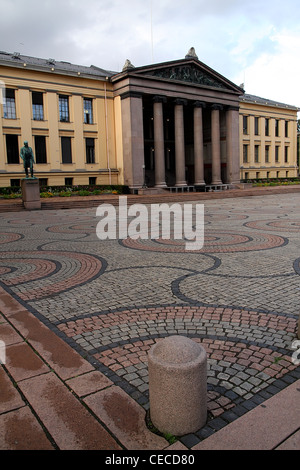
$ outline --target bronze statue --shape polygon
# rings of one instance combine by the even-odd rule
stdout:
[[[26,178],[28,178],[28,168],[30,168],[31,177],[34,178],[33,173],[33,164],[35,163],[32,148],[28,146],[28,142],[24,140],[24,145],[21,149],[20,156],[23,161],[25,171],[26,175]]]

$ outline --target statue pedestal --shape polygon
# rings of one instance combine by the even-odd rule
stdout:
[[[25,178],[27,179],[22,179],[21,183],[22,195],[23,202],[25,209],[32,210],[41,209],[40,192],[39,183],[38,179],[34,178]]]

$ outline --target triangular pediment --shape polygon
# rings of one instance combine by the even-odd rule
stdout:
[[[196,59],[186,59],[182,60],[135,68],[133,65],[128,71],[128,73],[140,76],[148,77],[152,77],[155,79],[174,82],[180,82],[186,84],[197,85],[230,91],[233,92],[241,92],[240,88],[218,73],[198,60]]]

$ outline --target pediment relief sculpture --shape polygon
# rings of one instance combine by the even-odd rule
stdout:
[[[152,70],[147,72],[147,75],[165,79],[187,82],[202,85],[218,88],[228,89],[225,83],[217,80],[203,70],[192,65],[181,65],[179,66],[173,66],[161,69]]]

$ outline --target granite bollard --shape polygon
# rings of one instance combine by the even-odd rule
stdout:
[[[205,425],[207,417],[207,357],[205,349],[199,344],[184,336],[170,336],[156,343],[150,350],[148,356],[149,387],[150,417],[153,424],[160,432],[181,436],[198,430]]]

